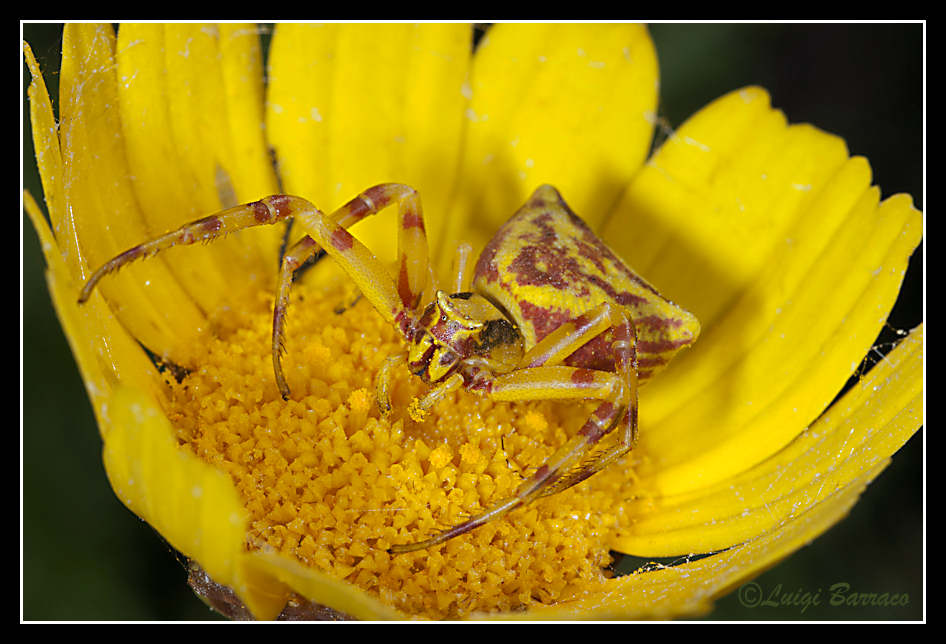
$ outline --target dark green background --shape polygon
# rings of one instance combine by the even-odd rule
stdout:
[[[186,572],[158,535],[123,507],[109,488],[101,461],[101,444],[85,391],[51,305],[42,276],[43,264],[35,233],[24,214],[22,240],[22,620],[187,620],[216,618],[185,586]],[[751,84],[763,85],[792,122],[810,122],[846,138],[851,153],[868,156],[884,196],[907,191],[923,209],[924,97],[924,32],[921,24],[674,24],[658,24],[651,27],[661,64],[661,113],[674,127],[706,103],[735,88]],[[835,620],[924,619],[923,436],[921,431],[896,455],[891,466],[869,488],[848,517],[823,536],[755,580],[764,594],[815,593],[841,581],[862,592],[909,594],[906,607],[852,609],[832,606],[757,608],[742,606],[736,592],[720,600],[710,619],[755,620],[831,619]],[[52,95],[57,93],[61,29],[58,25],[23,24],[23,34],[41,63]],[[922,320],[922,248],[913,258],[905,287],[889,324],[896,329],[910,329]],[[24,185],[42,202],[32,151],[28,122],[23,123]],[[23,65],[24,113],[29,75]],[[886,332],[879,341],[888,342],[894,335]]]

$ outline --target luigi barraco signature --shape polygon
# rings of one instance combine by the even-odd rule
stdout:
[[[909,593],[891,593],[857,592],[851,589],[850,583],[842,582],[834,583],[826,589],[819,588],[813,591],[801,589],[792,590],[784,588],[782,584],[778,584],[767,592],[758,583],[750,582],[739,587],[738,596],[740,604],[749,608],[765,607],[792,608],[798,609],[803,615],[809,607],[825,605],[835,607],[892,607],[909,605]]]

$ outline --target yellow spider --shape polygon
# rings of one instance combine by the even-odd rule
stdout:
[[[278,194],[206,217],[123,252],[99,268],[82,289],[78,302],[86,301],[100,278],[136,259],[147,257],[170,247],[208,241],[229,232],[295,218],[307,232],[283,257],[274,308],[272,355],[276,381],[284,399],[291,397],[281,366],[285,317],[294,270],[324,251],[340,264],[375,309],[403,334],[407,350],[386,360],[376,379],[380,414],[390,413],[389,391],[392,369],[403,363],[432,388],[410,404],[409,415],[418,420],[446,394],[461,387],[499,401],[592,399],[599,402],[579,431],[517,488],[515,494],[471,518],[426,540],[391,547],[393,554],[426,548],[474,529],[540,497],[560,492],[600,471],[631,449],[636,440],[638,388],[699,334],[699,323],[692,315],[665,299],[612,252],[568,206],[554,187],[542,185],[487,244],[472,271],[469,245],[458,248],[452,294],[436,288],[433,301],[422,305],[421,298],[431,274],[423,214],[417,191],[399,183],[371,187],[328,216],[302,198]],[[384,264],[346,230],[350,225],[395,203],[399,211],[397,280],[391,280]],[[617,427],[621,432],[612,446],[595,450],[599,441]]]

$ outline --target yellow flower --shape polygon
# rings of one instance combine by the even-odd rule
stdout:
[[[686,121],[645,164],[656,112],[656,55],[646,29],[635,25],[501,25],[490,30],[471,59],[469,29],[462,25],[278,26],[273,35],[265,86],[258,31],[249,25],[123,25],[70,25],[64,33],[58,129],[40,72],[27,47],[33,134],[51,228],[28,194],[24,202],[45,250],[49,290],[82,374],[101,431],[108,479],[119,499],[215,581],[232,589],[254,617],[268,619],[304,599],[359,618],[510,616],[541,619],[670,617],[706,612],[714,599],[790,554],[838,521],[922,422],[923,328],[918,328],[838,401],[831,401],[871,347],[898,293],[907,261],[922,237],[922,217],[905,194],[881,201],[865,159],[849,156],[844,141],[809,126],[790,126],[759,87],[742,88],[714,102]],[[149,237],[225,207],[282,191],[302,195],[328,211],[374,183],[390,180],[412,184],[422,195],[436,265],[442,276],[459,239],[480,247],[538,184],[551,183],[641,275],[701,318],[702,339],[641,391],[640,442],[628,458],[582,484],[427,552],[390,556],[384,543],[419,526],[431,532],[514,487],[522,470],[539,466],[568,423],[571,406],[493,406],[463,395],[443,406],[442,422],[416,428],[379,422],[368,407],[371,376],[397,340],[324,261],[296,290],[307,300],[292,305],[288,361],[300,353],[293,389],[308,388],[304,396],[283,404],[266,370],[266,323],[282,230],[256,227],[203,248],[178,249],[109,276],[86,306],[75,304],[80,285],[100,263]],[[621,577],[604,575],[609,550],[650,558],[716,554]],[[388,227],[364,223],[352,230],[383,258],[394,258]],[[160,373],[141,345],[162,361],[188,370]],[[409,400],[416,381],[404,379],[399,397]]]

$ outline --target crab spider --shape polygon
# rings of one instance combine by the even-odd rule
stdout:
[[[431,302],[421,301],[431,272],[423,214],[418,193],[409,186],[391,183],[371,187],[328,216],[302,198],[280,194],[228,209],[196,221],[123,252],[96,270],[82,290],[78,302],[85,302],[102,277],[137,259],[148,257],[173,246],[209,241],[225,233],[296,218],[307,234],[287,250],[282,260],[273,315],[272,356],[276,382],[284,399],[291,395],[282,370],[285,319],[294,270],[322,251],[333,257],[382,317],[398,329],[407,347],[386,360],[377,376],[377,392],[380,414],[390,414],[389,386],[394,368],[404,364],[432,388],[410,404],[409,415],[418,420],[449,392],[463,388],[497,401],[558,400],[592,400],[598,403],[578,431],[518,487],[514,494],[471,518],[426,539],[389,548],[393,554],[431,547],[474,529],[536,499],[565,490],[608,466],[632,448],[637,438],[638,387],[680,350],[694,341],[700,329],[696,318],[667,300],[623,263],[570,209],[553,186],[542,185],[490,241],[472,268],[471,247],[462,243],[458,249],[450,292],[436,289]],[[396,203],[399,218],[396,278],[392,280],[384,264],[347,231],[347,227]],[[617,428],[617,441],[603,449],[598,442]]]

